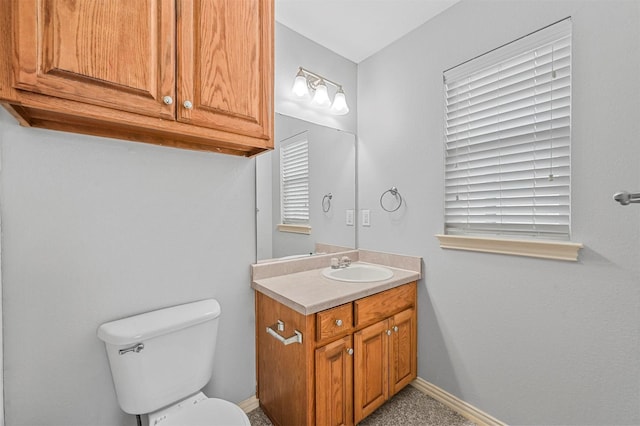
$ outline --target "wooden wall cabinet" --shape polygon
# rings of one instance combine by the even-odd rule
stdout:
[[[352,425],[359,422],[413,380],[417,374],[416,281],[315,314],[305,316],[260,293],[256,293],[256,328],[258,395],[262,408],[275,425]],[[303,334],[303,344],[284,345],[267,333],[266,327],[273,327],[279,319],[286,325],[280,333],[286,338],[297,330]]]
[[[152,0],[133,4],[128,0],[112,0],[104,2],[61,0],[11,0],[2,2],[0,23],[11,29],[0,32],[0,55],[12,59],[10,67],[0,67],[0,101],[24,125],[113,137],[192,149],[213,151],[248,156],[273,148],[273,0]]]

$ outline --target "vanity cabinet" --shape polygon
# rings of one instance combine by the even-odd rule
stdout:
[[[273,147],[273,0],[155,0],[131,4],[130,0],[112,0],[103,2],[60,0],[10,0],[3,3],[1,12],[9,14],[0,19],[13,30],[0,32],[0,55],[12,59],[12,67],[0,67],[0,101],[24,125],[84,133],[200,150],[206,150],[241,155],[252,155]]]
[[[359,422],[414,379],[417,373],[416,281],[310,315],[304,315],[259,292],[256,293],[256,330],[258,397],[263,409],[275,425],[352,425]],[[302,334],[302,343],[283,344],[266,331],[267,327],[276,328],[279,320],[284,324],[278,332],[284,338],[292,337],[296,330]]]

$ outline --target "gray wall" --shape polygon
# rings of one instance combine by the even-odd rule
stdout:
[[[371,228],[359,228],[359,247],[423,256],[425,277],[419,284],[419,376],[510,424],[640,424],[640,205],[622,207],[611,200],[612,193],[621,189],[640,190],[640,2],[634,1],[463,1],[358,66],[359,207],[371,210]],[[439,249],[435,234],[443,232],[443,112],[442,71],[567,16],[573,16],[572,240],[586,244],[577,263]],[[384,213],[377,204],[381,192],[395,184],[407,202],[397,213]]]
[[[282,116],[289,116],[315,124],[356,134],[357,106],[357,64],[310,40],[280,23],[276,23],[275,30],[276,39],[275,52],[275,102],[276,120],[276,151],[282,137],[278,136],[279,123]],[[272,221],[279,221],[279,202],[272,204],[272,200],[259,195],[261,214],[258,214],[258,230],[261,234],[258,240],[258,259],[278,257],[284,254],[299,254],[313,249],[313,245],[316,241],[335,244],[353,246],[349,242],[354,238],[355,230],[351,227],[345,227],[348,233],[346,241],[338,238],[320,239],[298,235],[280,233],[274,229]],[[291,90],[296,73],[300,66],[322,75],[343,85],[350,111],[347,115],[337,116],[310,107],[307,102],[301,102],[293,96]],[[268,184],[262,176],[278,176],[277,161],[274,169],[267,165],[267,157],[279,154],[275,153],[262,155],[259,161],[257,189],[261,195],[271,190],[271,180]],[[341,218],[340,223],[344,225],[344,211],[341,215],[335,210],[336,214],[330,216],[332,223],[336,223]],[[276,245],[268,246],[262,242],[277,239]],[[265,214],[270,205],[273,210],[273,215]]]
[[[249,264],[255,261],[254,160],[248,159],[20,127],[4,110],[0,110],[2,255],[6,424],[11,425],[135,425],[135,417],[122,414],[117,404],[103,343],[96,338],[96,329],[101,323],[156,308],[212,297],[219,299],[222,309],[213,380],[205,389],[206,394],[238,402],[255,394],[253,293],[250,287]]]

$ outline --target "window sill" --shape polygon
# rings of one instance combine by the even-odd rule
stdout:
[[[472,236],[448,235],[437,234],[436,236],[440,242],[440,247],[444,249],[449,249],[473,251],[522,256],[569,261],[578,261],[578,252],[583,246],[582,244],[562,241],[544,241],[512,239],[492,238]]]
[[[278,224],[277,227],[278,231],[283,232],[295,233],[302,234],[310,235],[311,233],[311,229],[312,229],[310,225],[305,225],[285,224]]]

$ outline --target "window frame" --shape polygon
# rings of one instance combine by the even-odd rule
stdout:
[[[311,230],[310,223],[310,183],[309,142],[305,131],[284,141],[280,148],[280,204],[281,222],[278,226],[278,231],[309,234]],[[286,194],[293,193],[294,197],[302,197],[302,205],[298,202],[292,201],[288,204]],[[296,175],[291,179],[285,179],[287,173]],[[297,185],[303,185],[303,189],[299,191],[293,188]],[[298,170],[285,170],[285,168],[292,168]]]
[[[571,206],[571,77],[572,73],[571,54],[571,19],[567,18],[445,71],[443,75],[444,115],[443,127],[445,176],[444,209],[444,234],[436,234],[442,248],[446,248],[569,260],[577,260],[577,253],[583,244],[570,242]],[[545,157],[536,158],[538,127],[538,91],[538,51],[551,48],[551,59],[544,63],[551,68],[549,80],[551,103],[542,111],[551,114],[550,123],[554,123],[553,113],[558,107],[553,105],[554,83],[556,76],[553,48],[560,39],[568,45],[568,66],[568,76],[563,83],[568,87],[568,124],[568,135],[563,137],[567,152],[559,154],[557,147],[555,155],[562,155],[566,180],[554,183],[553,170],[549,174],[549,194],[560,188],[551,203],[542,208],[536,202],[543,197],[535,191],[545,192],[535,186],[539,179],[536,164],[544,163]],[[527,87],[534,95],[514,94],[514,99],[522,100],[527,119],[534,121],[522,127],[532,131],[532,141],[521,143],[527,150],[518,147],[517,162],[510,173],[532,174],[521,182],[533,187],[520,186],[518,191],[530,191],[532,195],[523,196],[528,200],[521,207],[515,196],[509,197],[510,190],[502,188],[506,173],[500,160],[507,156],[501,152],[509,147],[502,125],[506,113],[515,114],[506,107],[508,102],[501,100],[504,63],[515,64],[527,55],[535,57],[526,61],[534,64],[524,69],[534,73],[533,85]],[[480,89],[499,87],[497,94],[488,99],[494,103],[479,115],[497,119],[496,140],[483,136],[474,148],[498,153],[481,153],[482,167],[473,166],[469,153],[466,160],[456,159],[449,161],[449,157],[462,157],[458,152],[457,126],[466,132],[467,153],[471,152],[471,122],[476,119],[470,111],[475,105],[468,100],[465,112],[460,112],[461,121],[449,116],[448,101],[454,99],[457,92],[455,85],[467,80],[470,87],[461,89],[470,99],[475,77]],[[466,186],[468,192],[462,191],[463,199],[453,199],[446,186],[452,182],[454,187]],[[549,226],[536,226],[536,220],[543,215],[536,210],[543,210],[551,218]],[[550,165],[554,160],[554,144],[553,125],[551,124],[551,135],[548,139],[551,148],[547,148]],[[452,145],[456,147],[454,156],[449,141],[450,130],[457,136]],[[454,90],[448,93],[447,79],[454,82]],[[479,193],[470,192],[472,184],[480,188]],[[498,69],[495,79],[487,70]],[[489,180],[492,175],[499,176],[497,181]],[[517,212],[504,216],[503,211]],[[558,238],[554,233],[559,231],[563,232]],[[514,187],[523,183],[508,183]],[[492,160],[498,160],[497,164],[490,165]],[[464,169],[455,169],[462,164]]]

